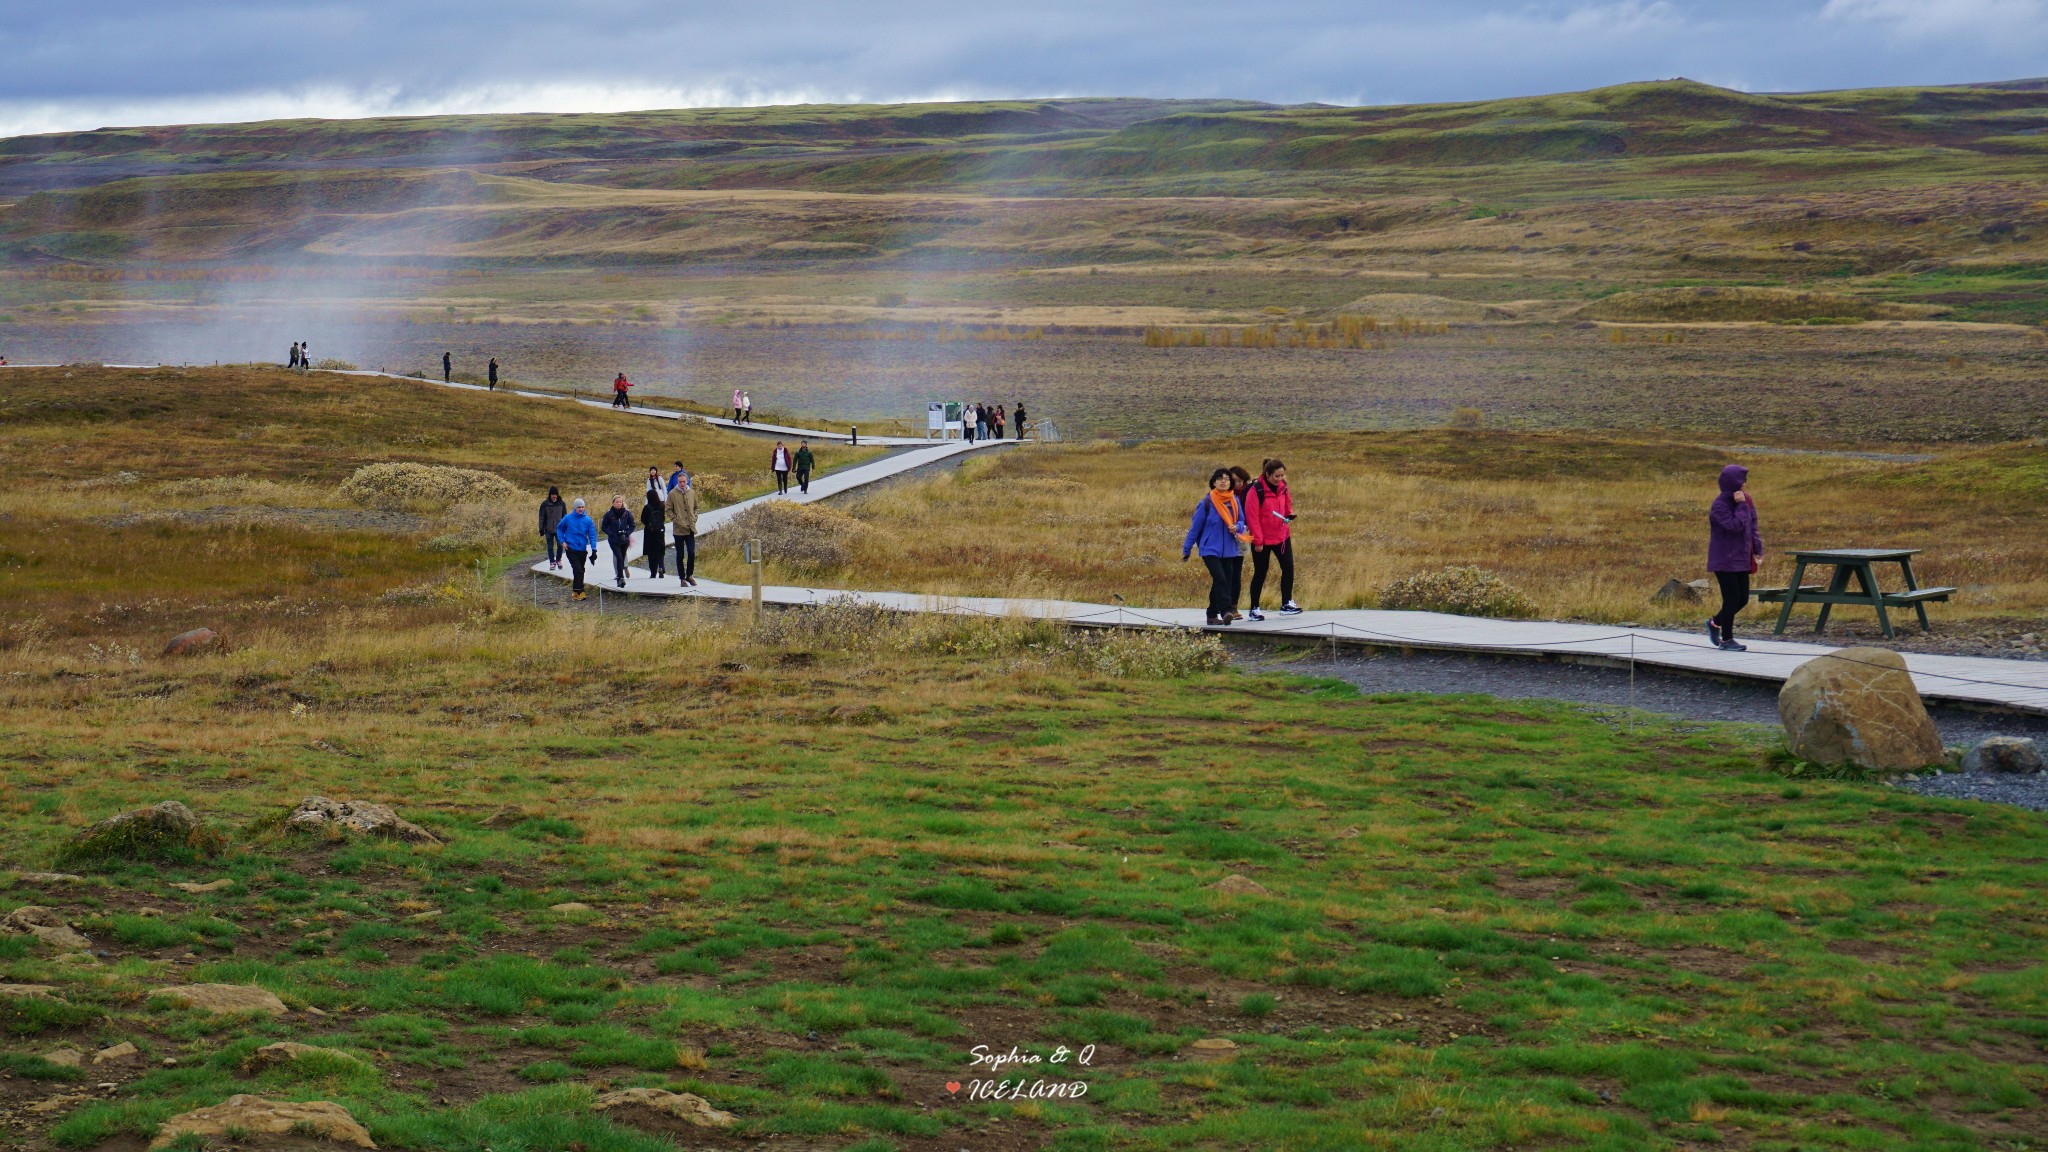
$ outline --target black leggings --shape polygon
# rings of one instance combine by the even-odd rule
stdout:
[[[1221,618],[1233,612],[1237,598],[1237,584],[1241,569],[1241,556],[1215,557],[1203,555],[1202,559],[1210,574],[1211,582],[1207,611],[1207,615],[1212,619]]]
[[[579,548],[571,548],[567,555],[572,571],[572,592],[581,594],[585,591],[585,566],[588,553]]]
[[[615,568],[615,576],[617,581],[623,583],[627,576],[627,550],[629,546],[629,540],[612,540],[608,539]]]
[[[776,470],[774,472],[778,493],[786,495],[788,491],[790,473],[786,470]]]
[[[1722,598],[1722,607],[1714,618],[1724,639],[1733,639],[1735,619],[1738,613],[1747,605],[1750,595],[1751,574],[1747,572],[1714,572]]]
[[[643,553],[649,564],[650,578],[665,575],[667,546],[662,534],[656,531],[646,531],[644,536]]]
[[[1292,601],[1294,570],[1290,539],[1275,545],[1269,545],[1262,548],[1255,547],[1253,553],[1253,573],[1250,589],[1249,605],[1253,610],[1258,608],[1271,561],[1277,558],[1280,570],[1280,595],[1283,605]]]

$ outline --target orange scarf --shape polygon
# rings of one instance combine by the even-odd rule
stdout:
[[[1242,518],[1235,496],[1212,488],[1208,493],[1210,502],[1229,531],[1240,541],[1249,541],[1249,534],[1237,532],[1235,528]]]

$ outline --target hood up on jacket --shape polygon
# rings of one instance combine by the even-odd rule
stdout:
[[[1737,464],[1729,464],[1720,472],[1719,485],[1722,493],[1731,495],[1742,488],[1746,482],[1748,471],[1747,467]]]

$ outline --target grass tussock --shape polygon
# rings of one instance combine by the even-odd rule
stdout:
[[[436,511],[458,504],[477,504],[508,501],[520,495],[518,489],[497,475],[472,469],[401,462],[370,464],[358,469],[338,489],[339,496],[363,507],[398,508],[414,511]]]
[[[1379,594],[1379,607],[1383,609],[1426,611],[1485,617],[1520,618],[1533,614],[1533,605],[1525,595],[1496,574],[1474,566],[1461,566],[1407,576],[1389,583]]]
[[[1780,288],[1727,285],[1644,289],[1620,292],[1583,306],[1574,314],[1582,319],[1630,322],[1726,322],[1917,319],[1946,311],[1938,306],[1909,305],[1844,294]]]
[[[736,557],[748,541],[759,541],[764,557],[773,557],[779,570],[812,578],[842,571],[867,528],[865,523],[841,510],[818,504],[771,502],[751,507],[732,519],[716,533],[722,551]]]

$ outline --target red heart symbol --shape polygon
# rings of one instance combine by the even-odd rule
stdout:
[[[961,1087],[960,1082],[954,1081],[952,1082],[947,1082],[945,1086],[948,1093],[957,1093]]]

